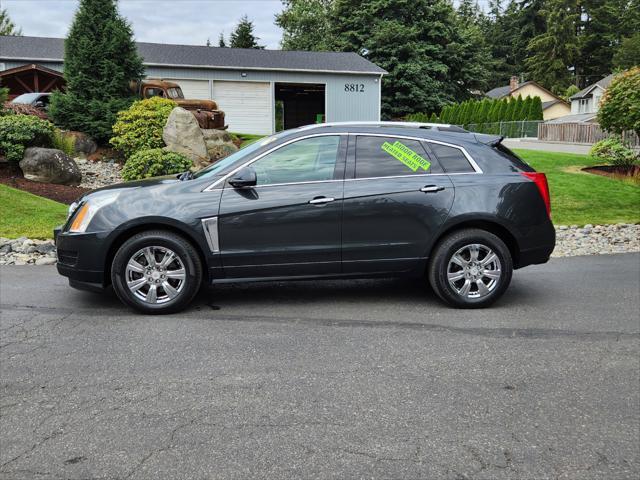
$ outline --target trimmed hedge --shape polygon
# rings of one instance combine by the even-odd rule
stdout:
[[[0,154],[4,155],[8,161],[15,162],[19,162],[23,157],[25,149],[29,147],[52,147],[56,131],[55,126],[50,122],[31,115],[23,115],[11,114],[9,115],[0,116]]]
[[[184,156],[178,153],[166,151],[160,148],[141,150],[133,154],[126,162],[121,172],[122,178],[128,181],[141,179],[184,172],[190,169],[193,164],[191,160]]]

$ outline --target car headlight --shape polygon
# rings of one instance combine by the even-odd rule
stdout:
[[[93,194],[85,201],[77,205],[72,204],[69,209],[70,214],[73,215],[73,220],[69,229],[70,232],[77,233],[81,233],[85,232],[92,219],[101,208],[114,202],[119,197],[119,192],[104,191]]]

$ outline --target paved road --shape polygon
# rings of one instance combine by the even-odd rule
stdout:
[[[565,153],[588,154],[592,145],[564,143],[544,142],[535,140],[515,139],[506,139],[502,142],[510,148],[517,149],[525,149]]]
[[[236,479],[259,478],[387,478],[456,479],[637,478],[640,474],[640,254],[561,259],[517,272],[507,296],[490,311],[458,311],[444,308],[425,287],[409,281],[371,281],[230,286],[205,291],[194,308],[182,315],[160,317],[136,316],[119,305],[113,295],[101,296],[70,290],[51,267],[1,267],[0,410],[0,478]]]

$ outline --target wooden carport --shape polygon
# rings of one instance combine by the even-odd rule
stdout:
[[[10,100],[24,93],[32,93],[37,92],[42,93],[57,90],[64,90],[65,86],[65,81],[61,72],[36,64],[28,64],[22,66],[0,71],[0,85],[9,88],[9,98]]]

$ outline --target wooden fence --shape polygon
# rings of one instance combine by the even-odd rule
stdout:
[[[542,123],[538,125],[538,140],[543,141],[549,141],[592,144],[611,136],[611,134],[603,131],[598,124],[590,123],[568,123],[556,124]],[[640,138],[633,132],[624,132],[623,139],[631,146],[636,147],[640,147]]]

